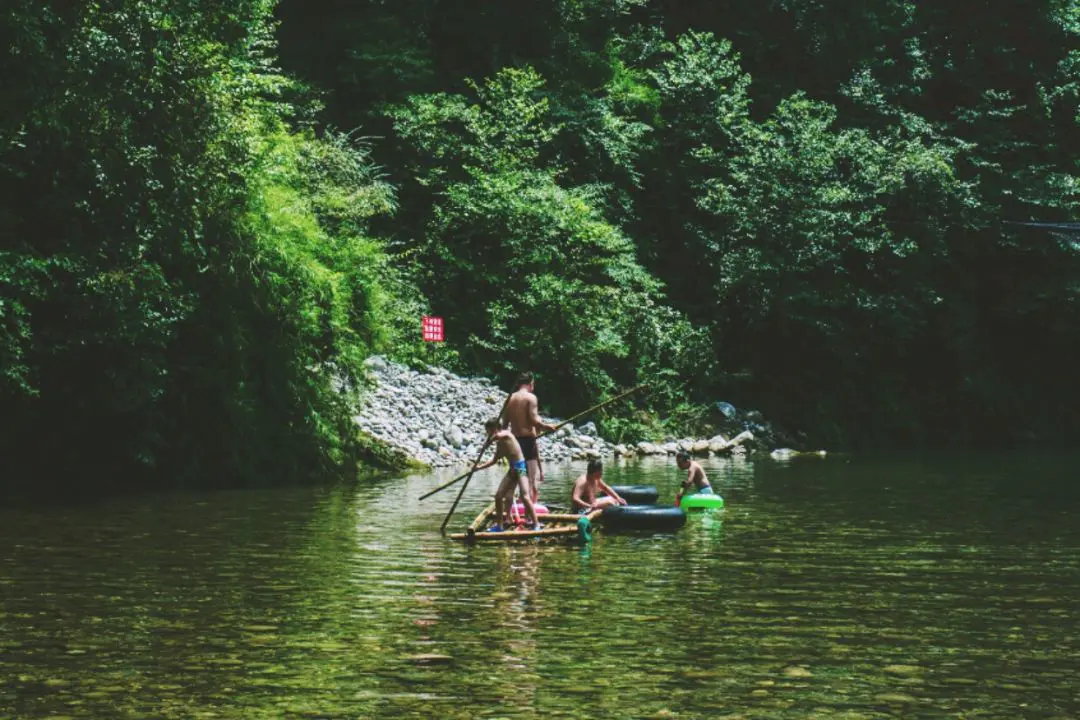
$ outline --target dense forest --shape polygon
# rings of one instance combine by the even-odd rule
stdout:
[[[757,3],[675,0],[101,0],[91,3],[9,0],[0,27],[0,381],[6,485],[37,485],[54,476],[105,485],[148,481],[164,485],[207,477],[244,485],[347,471],[364,448],[350,419],[348,388],[363,388],[362,361],[372,353],[506,379],[519,367],[538,371],[546,409],[565,413],[617,388],[648,381],[651,391],[603,422],[623,438],[663,435],[707,422],[713,400],[756,407],[816,445],[901,448],[1062,441],[1079,429],[1080,382],[1072,364],[1080,342],[1080,245],[1071,235],[1023,225],[1072,221],[1080,194],[1080,2],[957,2],[769,0]],[[446,317],[448,342],[438,348],[419,342],[419,316],[426,311]]]

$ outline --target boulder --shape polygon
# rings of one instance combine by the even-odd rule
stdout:
[[[735,407],[729,403],[720,401],[714,404],[715,408],[728,419],[733,419],[736,415],[737,412]]]
[[[597,430],[595,424],[591,421],[584,424],[577,429],[580,434],[596,437],[597,435]]]
[[[734,446],[753,441],[755,437],[751,431],[743,431],[733,438],[732,439],[729,444]]]
[[[364,360],[363,364],[367,368],[374,371],[383,371],[387,369],[388,365],[386,360],[381,356],[373,355]]]

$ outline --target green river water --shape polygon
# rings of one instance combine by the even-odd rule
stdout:
[[[1077,456],[968,456],[928,459],[707,460],[703,463],[729,507],[693,517],[679,533],[664,535],[597,535],[591,545],[462,546],[440,536],[437,527],[457,492],[447,491],[419,504],[415,499],[454,472],[363,482],[353,486],[155,496],[103,501],[93,506],[0,510],[0,717],[5,718],[887,718],[1080,718],[1080,492],[1075,485]],[[655,484],[670,504],[680,475],[670,460],[608,462],[609,484]],[[494,468],[474,479],[452,526],[459,529],[484,505],[499,476]],[[550,467],[541,498],[564,502],[579,465]]]

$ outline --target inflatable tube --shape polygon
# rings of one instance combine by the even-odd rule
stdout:
[[[519,500],[515,501],[511,510],[511,514],[524,516],[526,511],[524,506]],[[536,503],[534,507],[538,516],[541,515],[548,514],[549,510],[544,504]]]
[[[721,496],[713,494],[690,494],[682,497],[679,505],[683,510],[692,509],[711,509],[724,507],[724,501]]]
[[[625,505],[605,508],[598,519],[606,529],[619,530],[638,530],[673,531],[682,527],[686,521],[686,513],[680,508],[669,506],[647,505]]]
[[[612,489],[630,505],[654,505],[658,500],[659,495],[656,486],[635,485],[633,486],[612,486]]]

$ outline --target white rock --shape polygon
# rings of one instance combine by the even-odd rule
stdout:
[[[387,369],[387,361],[382,356],[374,355],[367,358],[364,362],[364,366],[371,370],[377,371],[382,371]]]

